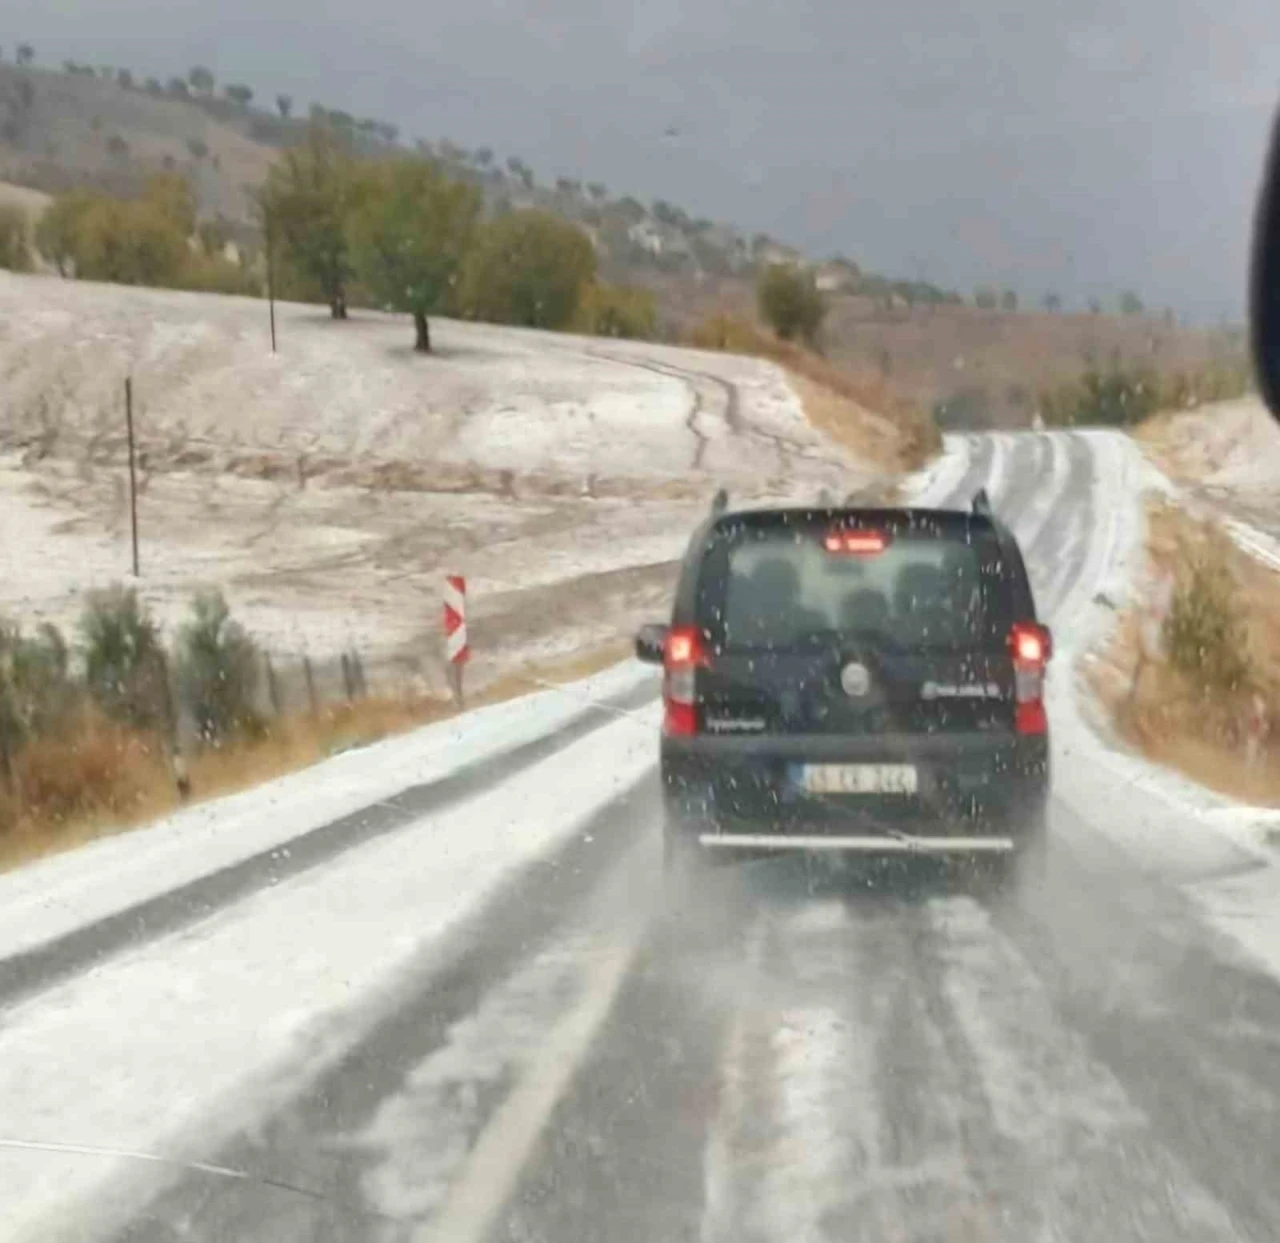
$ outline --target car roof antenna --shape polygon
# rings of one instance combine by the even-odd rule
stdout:
[[[976,514],[987,516],[992,516],[993,511],[989,497],[985,488],[980,488],[973,498],[972,507],[972,511]]]

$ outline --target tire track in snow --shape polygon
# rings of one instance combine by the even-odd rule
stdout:
[[[929,912],[941,984],[957,1030],[970,1053],[994,1121],[1012,1154],[1005,1169],[997,1171],[1000,1203],[1021,1202],[1025,1216],[1019,1231],[1006,1237],[1094,1238],[1185,1241],[1239,1237],[1230,1211],[1180,1159],[1166,1129],[1159,1129],[1087,1037],[1088,1025],[1077,1026],[1074,1004],[1064,1014],[1056,995],[1064,982],[1049,957],[1030,962],[1021,952],[1011,924],[974,902],[931,902]]]
[[[710,437],[697,425],[705,409],[698,382],[708,382],[721,389],[726,398],[725,423],[732,433],[740,433],[739,395],[736,386],[730,382],[706,373],[685,370],[672,365],[621,357],[596,350],[584,350],[586,356],[615,364],[639,369],[668,378],[677,379],[684,384],[690,395],[690,408],[686,420],[686,426],[696,442],[690,469],[701,472]]]

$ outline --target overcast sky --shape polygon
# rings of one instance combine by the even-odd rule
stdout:
[[[1201,319],[1242,315],[1248,224],[1270,110],[1280,99],[1280,4],[1273,0],[647,0],[465,0],[452,4],[404,0],[30,0],[7,26],[48,64],[70,57],[165,76],[207,63],[222,81],[245,81],[262,97],[288,91],[303,109],[312,101],[396,122],[407,137],[444,138],[525,158],[544,181],[562,175],[605,181],[614,192],[668,198],[691,212],[774,234],[820,256],[839,251],[876,270],[926,278],[969,291],[978,281],[1013,286],[1027,299],[1057,289],[1072,305],[1133,287],[1154,307],[1170,304]]]

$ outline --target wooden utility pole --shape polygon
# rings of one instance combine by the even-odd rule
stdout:
[[[274,296],[273,233],[270,208],[264,205],[264,227],[266,247],[267,282],[271,343],[271,349],[273,354],[277,352]]]
[[[132,571],[135,578],[140,575],[136,475],[135,454],[135,442],[132,401],[132,384],[131,377],[125,377],[125,403],[128,449],[132,551]]]

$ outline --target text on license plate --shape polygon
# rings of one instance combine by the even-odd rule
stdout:
[[[801,784],[806,792],[816,794],[882,794],[915,795],[918,788],[917,770],[914,765],[874,764],[828,764],[824,765],[804,765],[801,771]]]

